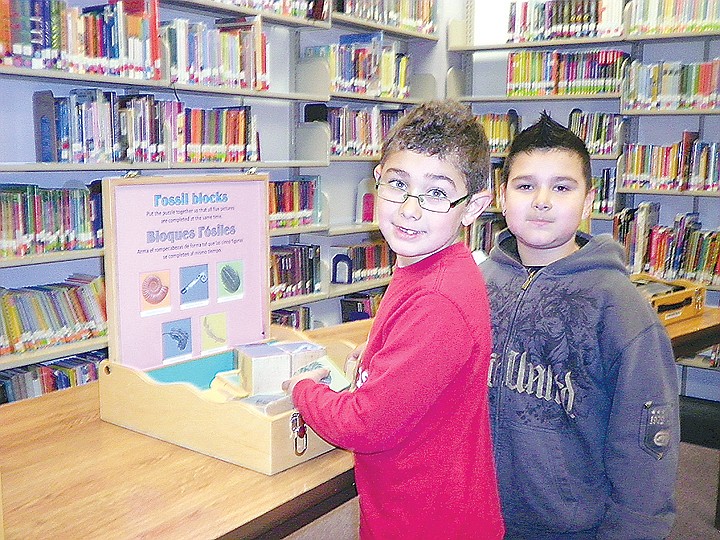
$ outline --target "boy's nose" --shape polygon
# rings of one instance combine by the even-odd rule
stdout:
[[[550,196],[546,190],[542,189],[536,192],[536,195],[534,200],[533,207],[538,210],[546,210],[551,207]]]
[[[400,211],[401,215],[407,218],[418,219],[422,213],[422,209],[420,205],[417,197],[413,197],[409,196],[402,204],[401,202]]]

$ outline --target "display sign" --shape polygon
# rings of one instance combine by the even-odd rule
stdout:
[[[204,175],[120,178],[103,179],[104,231],[110,360],[145,370],[218,352],[266,338],[269,324],[268,266],[267,175]]]

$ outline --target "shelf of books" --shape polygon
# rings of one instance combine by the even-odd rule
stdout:
[[[426,19],[426,23],[413,27],[409,26],[405,27],[393,25],[382,22],[378,22],[359,16],[348,15],[338,11],[332,11],[332,24],[335,26],[342,26],[364,30],[370,29],[384,32],[390,35],[402,38],[423,39],[421,40],[437,41],[438,37],[434,32],[434,24],[431,22],[435,19],[431,15]],[[428,31],[423,31],[423,28],[428,28]],[[355,4],[355,2],[349,2],[348,4]]]
[[[234,0],[230,2],[219,0],[161,0],[162,5],[173,6],[211,15],[224,15],[234,17],[251,17],[260,15],[268,21],[275,24],[293,27],[326,29],[330,27],[328,13],[328,4],[323,0],[316,0],[301,3],[293,2],[269,2],[262,0]]]
[[[468,44],[457,38],[463,35],[456,30],[453,31],[451,25],[451,39],[454,39],[453,43],[448,45],[448,52],[475,52],[498,51],[568,47],[603,47],[619,45],[627,41],[625,37],[621,36],[595,37],[574,37],[551,39],[538,39],[522,41],[502,43],[476,44],[476,45]],[[456,23],[461,30],[464,26],[464,21],[457,21]]]
[[[107,347],[108,341],[107,337],[96,337],[75,342],[43,348],[25,352],[0,355],[0,370],[29,366],[44,363],[50,363],[58,359],[72,357],[83,353],[95,351]]]
[[[377,163],[380,157],[378,153],[373,155],[344,155],[330,156],[330,162],[366,162]]]
[[[350,284],[335,284],[331,285],[328,295],[328,298],[332,298],[339,297],[388,285],[391,278],[389,277],[377,278]]]
[[[284,297],[280,299],[271,301],[271,309],[274,311],[321,301],[344,296],[369,290],[387,286],[390,281],[390,277],[372,279],[350,284],[331,284],[326,292],[315,293],[303,295]]]
[[[621,159],[627,123],[619,111],[624,71],[630,52],[614,46],[623,44],[623,33],[606,30],[601,34],[591,35],[599,30],[585,30],[582,37],[573,37],[566,32],[560,37],[545,40],[537,33],[531,38],[514,37],[504,44],[505,35],[498,35],[496,43],[472,44],[476,29],[464,22],[450,22],[448,52],[459,53],[460,61],[451,66],[447,75],[447,94],[471,105],[483,120],[490,118],[485,128],[489,138],[492,159],[502,162],[515,133],[524,127],[522,121],[524,116],[534,121],[541,108],[550,111],[559,122],[566,115],[568,126],[583,139],[590,151],[596,195],[591,221],[600,226],[600,232],[605,232],[603,222],[610,222],[618,205],[616,191],[617,161]],[[479,237],[472,245],[491,247],[493,241]],[[506,104],[511,108],[501,114],[492,110],[498,104]],[[494,170],[494,187],[498,190],[500,166]],[[517,24],[511,8],[510,25]],[[481,35],[486,39],[493,33],[482,30]],[[487,23],[501,28],[496,21]],[[488,18],[484,10],[483,20]]]
[[[333,3],[331,18],[333,25],[339,25],[362,30],[379,30],[398,37],[437,41],[436,28],[437,12],[437,2],[433,0],[428,1],[406,0],[399,2],[387,2],[376,0],[361,2],[338,0]]]
[[[605,92],[603,93],[588,93],[566,94],[525,95],[508,95],[486,96],[455,96],[458,101],[469,103],[520,102],[538,102],[543,101],[547,102],[558,101],[590,101],[613,100],[619,100],[622,95],[618,92]]]
[[[23,274],[26,285],[0,290],[4,313],[13,308],[12,335],[7,332],[8,316],[3,316],[0,343],[0,388],[8,387],[4,371],[11,370],[15,386],[9,398],[37,396],[37,375],[46,370],[39,365],[64,357],[75,357],[51,373],[78,383],[90,377],[87,363],[97,364],[93,351],[106,349],[107,339],[96,327],[63,334],[68,324],[92,323],[74,307],[75,323],[68,319],[70,307],[57,308],[25,291],[62,285],[43,283],[41,265],[67,267],[70,277],[88,259],[102,270],[105,253],[101,240],[102,209],[84,202],[56,214],[32,205],[39,195],[19,195],[17,186],[62,194],[75,189],[79,198],[91,196],[95,179],[107,172],[151,176],[169,171],[234,172],[270,171],[271,189],[268,223],[273,241],[299,244],[301,238],[353,236],[352,242],[365,241],[378,229],[373,220],[372,188],[363,188],[359,222],[350,225],[343,204],[334,216],[320,194],[320,170],[333,166],[333,180],[353,191],[378,160],[382,140],[407,106],[435,96],[435,77],[422,73],[412,61],[411,42],[430,47],[436,43],[436,1],[412,0],[359,12],[357,3],[317,1],[297,3],[250,0],[144,0],[140,2],[108,2],[91,6],[72,0],[52,2],[55,11],[31,12],[37,2],[14,2],[0,12],[0,49],[6,53],[0,67],[0,84],[12,97],[0,112],[2,125],[21,127],[18,137],[30,145],[3,138],[0,159],[2,221],[0,225],[0,270]],[[388,284],[388,275],[336,284],[313,275],[302,284],[288,281],[290,289],[271,299],[272,309],[278,311]],[[331,131],[332,116],[352,117],[353,130]],[[325,110],[325,117],[305,117],[305,104]],[[32,39],[33,25],[46,29],[47,40]],[[43,383],[43,390],[65,387],[58,381]],[[341,62],[349,50],[362,61]],[[362,71],[367,64],[378,66],[376,72]],[[28,379],[22,393],[17,378]],[[275,53],[289,48],[291,55]]]
[[[318,224],[314,225],[288,226],[270,230],[270,236],[275,237],[293,235],[319,233],[327,232],[329,228],[327,224]]]
[[[107,356],[104,350],[108,345],[104,281],[102,277],[74,274],[63,282],[19,288],[0,288],[0,404],[21,399],[38,396],[51,391],[89,382],[97,378],[97,364]]]
[[[195,169],[223,171],[230,169],[234,170],[253,169],[277,169],[323,167],[328,167],[328,160],[298,159],[297,160],[212,162],[205,161],[185,162],[130,162],[92,163],[40,163],[34,162],[12,163],[6,162],[0,163],[0,173],[27,172],[52,173],[66,172],[125,171],[149,171],[188,170]]]
[[[340,236],[358,233],[375,232],[379,231],[379,225],[374,222],[366,222],[362,223],[356,223],[344,225],[334,225],[328,229],[328,236]]]
[[[243,86],[236,82],[230,82],[224,83],[219,80],[214,84],[209,80],[192,84],[178,82],[174,79],[164,78],[156,80],[148,79],[134,79],[118,75],[88,73],[84,72],[80,73],[49,68],[34,68],[0,65],[0,76],[10,79],[14,78],[29,79],[52,83],[71,82],[85,85],[90,84],[156,92],[181,92],[189,94],[224,96],[289,101],[321,101],[329,99],[329,95],[322,93],[278,92],[267,90],[248,88]]]

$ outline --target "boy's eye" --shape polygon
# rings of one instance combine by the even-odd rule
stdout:
[[[515,185],[515,189],[520,190],[528,190],[532,189],[532,185],[528,183],[519,183]]]
[[[439,199],[445,199],[448,197],[447,196],[446,192],[441,189],[437,188],[432,188],[428,190],[426,194],[427,196]]]
[[[403,180],[392,178],[386,181],[386,183],[390,186],[396,189],[404,191],[407,191],[407,186],[406,184]]]
[[[570,186],[564,185],[557,185],[556,187],[555,185],[555,190],[561,192],[566,192],[571,190]]]

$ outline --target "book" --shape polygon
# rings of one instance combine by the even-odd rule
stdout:
[[[377,96],[381,94],[380,62],[384,43],[384,35],[382,31],[366,33],[344,34],[339,36],[338,44],[343,60],[341,64],[342,76],[341,83],[345,91]]]
[[[277,325],[286,326],[304,331],[311,329],[311,311],[309,306],[296,306],[288,308],[273,310],[271,313],[271,323]]]
[[[355,197],[356,195],[355,223],[372,223],[376,221],[376,199],[375,178],[369,177],[362,180],[357,184]]]
[[[55,98],[51,90],[34,91],[32,99],[33,115],[35,139],[35,153],[37,162],[58,162],[58,142],[57,125],[58,121],[56,111]]]

